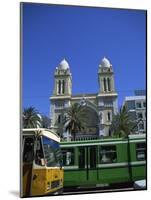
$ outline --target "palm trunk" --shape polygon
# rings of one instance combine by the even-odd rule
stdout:
[[[74,133],[74,142],[76,139],[76,133]]]
[[[75,131],[71,132],[73,133],[73,139],[75,142],[76,138],[76,132]]]

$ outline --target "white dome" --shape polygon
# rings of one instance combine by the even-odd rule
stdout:
[[[60,69],[65,70],[69,69],[69,65],[67,61],[64,59],[60,62],[59,67]]]
[[[111,64],[109,60],[108,59],[104,57],[101,62],[101,67],[106,68],[110,68],[111,66]]]

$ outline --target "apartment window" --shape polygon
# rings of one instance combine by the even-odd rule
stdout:
[[[141,102],[137,102],[136,104],[136,108],[141,108]]]
[[[143,107],[147,108],[146,107],[146,102],[143,102]]]
[[[144,119],[146,119],[146,112],[144,112]]]
[[[142,119],[143,118],[143,114],[140,112],[141,113],[137,113],[137,115],[138,119]]]
[[[139,124],[139,128],[140,130],[144,130],[144,123],[143,122]]]

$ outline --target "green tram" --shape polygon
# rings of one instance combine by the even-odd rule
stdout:
[[[64,176],[64,187],[76,187],[80,188],[85,187],[102,187],[107,186],[124,183],[133,184],[134,181],[146,179],[146,137],[144,133],[140,135],[131,135],[127,138],[117,138],[90,140],[73,141],[65,142],[60,143],[63,158]]]

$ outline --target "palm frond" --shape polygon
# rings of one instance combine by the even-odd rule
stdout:
[[[135,124],[135,123],[130,120],[127,110],[126,106],[122,106],[124,107],[120,108],[120,112],[118,113],[114,116],[113,117],[112,123],[110,128],[114,136],[115,135],[119,135],[119,137],[127,137],[130,133],[132,129]]]
[[[23,113],[23,128],[34,128],[41,127],[42,119],[41,119],[39,114],[37,110],[33,107],[28,107],[30,108],[24,108]]]
[[[69,131],[73,136],[75,140],[76,134],[75,136],[76,132],[83,130],[85,128],[86,120],[86,116],[84,107],[77,103],[73,103],[75,104],[72,104],[70,108],[67,110],[66,115],[63,121],[65,127],[65,131]]]

